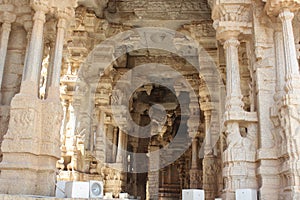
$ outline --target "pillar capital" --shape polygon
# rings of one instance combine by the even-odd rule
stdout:
[[[62,17],[63,18],[59,18],[58,21],[57,27],[59,28],[66,29],[68,25],[68,20],[67,19]]]
[[[212,112],[212,110],[205,110],[204,112],[204,116],[207,118],[209,118],[211,116]]]
[[[2,28],[4,24],[9,24],[13,23],[16,19],[16,15],[10,12],[3,12],[1,15],[0,20],[1,18],[1,22],[3,22]]]
[[[42,21],[44,24],[46,21],[46,15],[45,14],[47,13],[42,10],[37,10],[34,15],[34,21]]]
[[[279,15],[283,12],[285,12],[285,10],[289,10],[290,12],[294,12],[298,10],[299,10],[300,6],[300,2],[297,0],[267,0],[264,9],[267,14],[267,15],[275,17]]]
[[[9,22],[4,22],[2,25],[2,30],[5,31],[11,31],[11,23]]]
[[[226,39],[224,43],[224,48],[226,49],[231,46],[236,47],[237,48],[240,44],[239,40],[238,39],[234,37],[229,37],[231,38]]]
[[[294,13],[292,12],[288,9],[286,9],[282,10],[282,11],[278,16],[281,21],[288,20],[292,20],[294,17]]]
[[[49,5],[49,1],[47,0],[32,0],[31,2],[31,6],[36,12],[40,12],[45,14],[45,13],[49,12],[50,8]]]
[[[60,21],[65,20],[63,21],[68,21],[73,17],[75,16],[75,12],[73,8],[69,7],[62,9],[58,8],[56,9],[55,14],[56,17],[59,21],[60,24]]]
[[[54,0],[51,4],[51,8],[54,12],[54,13],[58,20],[64,19],[68,21],[72,18],[76,17],[75,16],[75,9],[77,6],[77,0],[66,0],[62,2],[59,0]]]
[[[232,1],[216,1],[212,9],[212,18],[214,21],[214,27],[217,33],[217,39],[222,42],[227,41],[231,34],[236,35],[233,37],[237,37],[241,34],[250,34],[252,25],[251,22],[251,1],[247,0],[243,1],[234,0]]]

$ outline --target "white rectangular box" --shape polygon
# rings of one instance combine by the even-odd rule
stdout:
[[[204,190],[190,189],[184,189],[186,190],[182,190],[182,200],[205,200],[205,194]]]
[[[56,186],[56,193],[55,197],[58,198],[63,198],[67,197],[65,195],[65,189],[66,181],[57,181]]]
[[[127,193],[120,193],[119,195],[119,199],[128,199],[129,198],[129,194]]]
[[[65,194],[67,198],[89,198],[89,182],[82,182],[75,181],[71,182],[66,182],[65,189]]]
[[[236,191],[236,195],[235,195],[237,200],[257,200],[257,191],[253,189],[237,189]]]
[[[111,193],[105,193],[104,197],[102,198],[105,199],[113,199],[113,194]]]

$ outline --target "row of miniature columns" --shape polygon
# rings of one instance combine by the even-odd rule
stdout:
[[[282,93],[285,86],[286,94],[298,94],[300,89],[299,83],[300,83],[298,64],[296,53],[296,48],[294,42],[294,36],[292,22],[294,15],[289,9],[285,9],[279,14],[279,18],[282,23],[282,29],[275,32],[275,40],[276,62],[277,85],[276,86],[277,93]],[[227,74],[227,97],[226,106],[227,110],[241,111],[243,106],[240,85],[239,63],[238,56],[238,50],[239,42],[237,36],[231,36],[225,41],[224,46],[226,52]],[[282,59],[282,55],[284,55],[284,59]]]
[[[43,44],[43,39],[44,25],[46,21],[46,14],[49,10],[47,6],[39,6],[33,7],[35,11],[33,28],[29,35],[31,35],[30,42],[26,54],[23,76],[20,93],[32,95],[37,97],[38,90],[40,69],[40,65],[42,60]],[[52,57],[53,64],[50,75],[49,82],[49,90],[48,97],[53,98],[59,98],[59,92],[60,74],[62,59],[63,46],[65,31],[66,31],[68,18],[70,17],[67,13],[63,12],[58,12],[57,16],[58,20],[56,40],[53,58]],[[4,72],[5,59],[7,52],[7,48],[10,34],[11,30],[11,24],[14,20],[15,16],[8,15],[12,17],[7,17],[2,25],[1,43],[0,50],[0,57],[3,59],[0,59],[0,87],[1,89]]]
[[[30,43],[27,52],[21,88],[21,93],[28,94],[37,95],[38,89],[40,66],[42,60],[43,44],[43,37],[44,25],[46,21],[46,14],[48,11],[48,7],[39,6],[38,7],[34,7],[35,11],[34,20]],[[59,94],[60,72],[61,68],[63,47],[64,37],[67,26],[67,21],[70,16],[67,14],[62,12],[58,12],[57,17],[58,18],[57,31],[55,46],[52,56],[51,61],[52,59],[52,66],[48,66],[51,68],[50,73],[47,75],[50,76],[48,86],[49,84],[48,98],[59,99]],[[33,84],[33,89],[28,89],[29,84],[31,88]]]

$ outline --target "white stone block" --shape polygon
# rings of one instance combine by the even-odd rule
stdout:
[[[257,191],[253,189],[238,189],[237,188],[236,193],[235,195],[237,200],[257,200]]]
[[[111,193],[105,193],[105,195],[103,199],[113,199],[113,194]]]
[[[129,194],[127,193],[120,193],[119,196],[120,199],[128,199],[129,198]]]
[[[82,182],[75,181],[71,182],[68,182],[66,183],[65,192],[67,198],[89,198],[89,182]]]
[[[65,189],[66,181],[58,181],[56,184],[56,193],[55,197],[58,198],[64,198],[66,197],[65,193]]]
[[[182,190],[182,200],[205,200],[205,194],[204,190],[190,189],[184,189],[186,190]]]

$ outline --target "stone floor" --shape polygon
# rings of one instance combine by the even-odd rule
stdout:
[[[0,194],[0,200],[72,200],[70,199],[75,200],[85,200],[87,199],[77,198],[62,198],[48,197],[40,196],[20,195],[6,195]],[[96,200],[100,198],[98,198],[88,198],[91,200]]]

